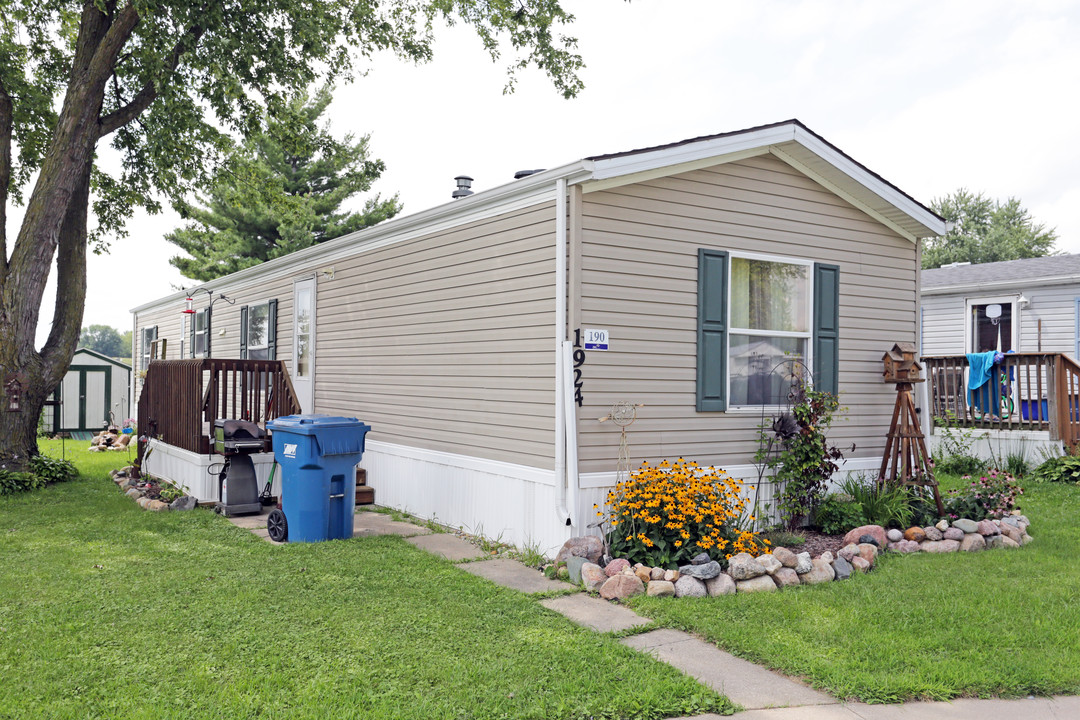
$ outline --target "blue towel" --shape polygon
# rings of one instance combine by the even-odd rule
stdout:
[[[994,351],[988,351],[981,353],[968,353],[967,358],[969,366],[969,373],[968,386],[969,390],[976,390],[985,384],[992,377],[992,369],[996,359],[996,356],[1001,354]]]

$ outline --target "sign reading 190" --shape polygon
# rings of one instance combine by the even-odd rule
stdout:
[[[608,331],[605,329],[591,329],[587,328],[583,330],[584,338],[584,350],[594,350],[607,351],[609,348],[608,341],[609,343]]]

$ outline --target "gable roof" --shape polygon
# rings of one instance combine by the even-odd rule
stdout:
[[[73,355],[73,359],[71,364],[75,364],[74,360],[74,356],[81,354],[86,354],[114,365],[126,370],[130,371],[132,368],[128,365],[89,348],[77,348]]]
[[[794,119],[737,131],[683,140],[675,143],[604,155],[594,155],[413,214],[398,217],[200,285],[209,289],[294,273],[297,263],[327,263],[360,252],[411,239],[554,200],[557,180],[579,185],[587,192],[771,153],[911,241],[946,233],[946,221],[817,135],[799,121]],[[185,297],[183,290],[135,308],[131,312],[142,312]]]
[[[1037,281],[1040,285],[1074,283],[1080,285],[1080,254],[1070,254],[988,263],[959,265],[925,270],[920,274],[923,294],[943,294],[971,289],[1030,284]]]

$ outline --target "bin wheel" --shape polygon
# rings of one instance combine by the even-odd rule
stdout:
[[[269,515],[267,519],[267,528],[269,536],[274,542],[282,542],[286,541],[288,534],[287,521],[284,513],[279,509],[274,509]]]

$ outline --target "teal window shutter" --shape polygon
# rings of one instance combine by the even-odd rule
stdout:
[[[727,252],[707,249],[699,249],[698,274],[697,390],[696,407],[698,412],[723,411],[727,410],[728,300],[728,273],[729,257]]]
[[[813,343],[813,369],[815,389],[838,395],[839,388],[839,266],[819,263],[814,264],[814,320]]]
[[[243,306],[241,309],[240,332],[240,359],[248,359],[248,306]]]
[[[271,299],[269,303],[267,326],[268,350],[267,358],[271,360],[276,359],[277,331],[277,315],[278,299]]]

